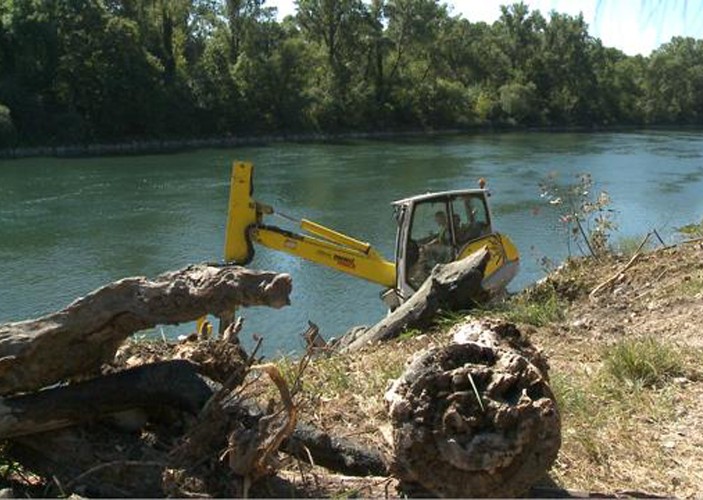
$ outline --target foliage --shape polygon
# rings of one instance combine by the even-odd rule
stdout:
[[[13,145],[16,139],[16,133],[9,108],[1,104],[0,105],[0,147],[9,147]]]
[[[703,220],[699,223],[695,223],[689,224],[676,228],[676,231],[682,235],[693,238],[703,237]]]
[[[502,86],[499,90],[501,107],[504,113],[516,122],[521,123],[528,123],[534,120],[536,113],[536,86],[531,82],[525,85],[517,83],[512,83]]]
[[[407,329],[409,330],[404,330],[398,337],[399,340],[402,341],[408,340],[418,336],[422,334],[422,331],[418,329]]]
[[[614,210],[610,208],[611,201],[607,191],[595,192],[591,175],[587,173],[576,174],[576,183],[566,185],[559,183],[557,173],[552,173],[540,183],[541,196],[557,211],[561,226],[567,233],[569,242],[574,242],[585,253],[579,244],[584,243],[593,256],[599,256],[608,252],[610,236],[617,226],[613,219]]]
[[[606,48],[589,34],[583,17],[550,12],[547,17],[521,3],[502,6],[500,19],[491,25],[471,22],[454,15],[442,0],[297,0],[297,14],[279,22],[265,0],[54,0],[0,1],[0,112],[0,147],[195,136],[351,130],[461,128],[498,125],[591,126],[621,124],[703,124],[703,41],[677,36],[647,57],[629,57],[616,49]]]
[[[694,297],[703,292],[703,275],[699,274],[691,276],[690,275],[684,276],[682,280],[673,288],[672,292],[678,296],[687,296]]]
[[[652,337],[647,337],[640,339],[624,339],[608,349],[605,355],[604,364],[607,373],[617,380],[630,386],[640,386],[644,387],[659,386],[671,378],[683,374],[683,360],[679,352],[674,348]]]
[[[535,326],[543,326],[563,319],[565,306],[552,284],[548,282],[543,282],[533,287],[527,289],[503,303],[496,306],[492,310],[499,312],[506,320],[511,322],[529,324]]]
[[[626,257],[632,257],[637,252],[645,237],[640,235],[638,236],[620,236],[615,242],[613,250],[618,253]],[[645,251],[651,250],[655,247],[652,242],[652,238],[647,238],[647,240],[641,248]]]

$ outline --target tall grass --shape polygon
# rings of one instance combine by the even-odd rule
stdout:
[[[703,291],[703,277],[699,276],[685,276],[677,285],[673,290],[674,294],[686,296],[695,296]]]
[[[684,374],[684,363],[682,355],[677,349],[658,340],[653,337],[646,337],[633,339],[625,339],[610,347],[605,351],[604,364],[605,371],[616,380],[631,386],[638,386],[649,387],[660,386],[670,379]]]
[[[564,304],[559,298],[554,288],[551,284],[545,283],[523,292],[498,307],[498,310],[507,321],[518,323],[524,323],[536,326],[543,326],[556,321],[564,319]]]

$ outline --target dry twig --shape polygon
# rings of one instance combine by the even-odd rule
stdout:
[[[627,264],[607,280],[597,286],[590,292],[589,297],[592,299],[603,289],[611,287],[623,274],[627,270],[634,265],[637,260],[641,257],[642,253],[641,251],[644,246],[652,234],[650,231],[644,238],[636,250],[633,256]]]

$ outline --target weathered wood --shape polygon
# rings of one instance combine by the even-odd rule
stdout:
[[[319,327],[311,321],[308,321],[309,327],[301,336],[305,342],[306,346],[306,351],[317,352],[323,351],[328,348],[328,344],[325,340],[321,335],[319,331]]]
[[[46,492],[44,496],[66,496],[74,492],[84,497],[141,498],[163,497],[162,476],[168,462],[168,454],[150,444],[137,433],[120,432],[106,425],[97,424],[84,427],[76,427],[61,429],[39,434],[18,437],[7,441],[4,453],[7,458],[18,462],[33,472],[52,479],[56,487],[53,492]]]
[[[202,485],[203,490],[213,495],[221,495],[233,497],[246,497],[250,486],[260,478],[275,472],[277,462],[275,456],[283,440],[291,435],[297,422],[297,408],[293,402],[287,383],[276,366],[272,364],[253,365],[250,369],[267,373],[280,393],[282,407],[277,412],[271,399],[266,411],[233,387],[226,383],[200,412],[197,422],[191,426],[179,445],[169,453],[169,468],[164,475],[165,488],[170,496],[184,496],[189,484],[196,483]]]
[[[94,420],[104,415],[134,408],[158,408],[166,406],[196,414],[212,395],[213,391],[197,373],[195,365],[187,361],[178,360],[146,365],[86,381],[13,397],[0,398],[0,438],[8,438],[48,431]]]
[[[369,449],[351,440],[334,436],[324,432],[308,424],[298,424],[292,435],[281,445],[281,451],[290,454],[303,461],[351,476],[388,476],[388,467],[384,458],[377,450]]]
[[[11,437],[9,456],[38,472],[51,475],[68,492],[73,491],[96,496],[161,496],[168,494],[183,496],[190,485],[199,484],[201,493],[236,495],[242,492],[233,488],[241,478],[231,472],[241,473],[241,466],[228,471],[221,457],[224,449],[229,448],[228,463],[249,463],[266,442],[268,436],[280,429],[278,412],[265,411],[250,401],[236,396],[212,397],[213,391],[195,373],[195,366],[187,361],[172,361],[145,365],[85,382],[5,399],[6,415],[0,410],[0,437]],[[383,456],[350,440],[329,435],[309,425],[299,424],[281,447],[281,451],[323,467],[349,475],[388,475],[388,470]],[[190,427],[185,437],[172,434],[171,443],[178,446],[170,450],[162,448],[170,431],[158,431],[158,438],[141,439],[139,432],[124,432],[124,428],[115,429],[101,424],[55,430],[61,427],[83,423],[91,424],[100,415],[135,407],[149,408],[166,404],[192,412],[200,410],[207,400],[211,402]],[[213,340],[196,344],[187,342],[178,347],[199,346],[197,358],[237,359],[217,349]],[[240,385],[242,377],[230,376],[234,382],[230,389]],[[136,431],[146,423],[146,419],[131,430]],[[288,408],[292,404],[289,396],[284,396]],[[176,349],[173,354],[182,355],[187,351]],[[217,342],[219,346],[232,347],[229,343]],[[233,435],[238,437],[236,447],[232,442]],[[153,432],[155,426],[151,422],[147,428]],[[220,387],[219,395],[229,389]],[[160,448],[155,449],[152,443],[160,443]]]
[[[460,325],[455,331],[455,343],[426,351],[412,362],[400,379],[394,382],[386,397],[394,430],[394,453],[391,471],[402,481],[404,489],[426,495],[446,497],[516,497],[524,493],[543,476],[556,458],[561,443],[560,419],[555,400],[548,384],[546,361],[512,324],[484,322]]]
[[[236,266],[194,265],[178,271],[164,274],[151,281],[143,277],[126,278],[105,286],[74,302],[62,310],[37,319],[0,325],[0,395],[38,389],[65,379],[97,370],[102,363],[109,362],[124,339],[135,332],[161,324],[174,324],[194,320],[207,314],[219,316],[240,306],[265,305],[278,308],[289,303],[291,281],[289,275],[251,270]]]
[[[372,342],[385,341],[396,337],[408,329],[425,327],[430,324],[440,309],[449,311],[467,309],[473,304],[476,298],[482,295],[481,285],[483,274],[489,258],[488,252],[484,249],[465,259],[442,265],[437,265],[423,284],[410,299],[375,325],[365,330],[356,329],[342,337],[337,345],[340,351],[355,351]]]
[[[383,476],[351,476],[329,473],[325,473],[323,477],[315,470],[308,471],[300,470],[281,470],[277,476],[282,484],[277,488],[280,493],[277,497],[292,498],[350,498],[398,498],[395,494],[397,482],[394,478]],[[273,498],[277,491],[275,491],[267,497]]]
[[[141,497],[184,496],[194,487],[201,494],[232,496],[242,493],[242,477],[230,469],[233,460],[245,465],[259,457],[259,452],[269,444],[275,449],[279,443],[270,444],[268,437],[276,434],[279,414],[267,414],[251,401],[229,391],[242,381],[234,377],[233,386],[218,386],[215,394],[208,389],[194,401],[199,417],[180,418],[178,413],[171,413],[166,420],[162,412],[150,412],[149,425],[136,432],[126,432],[103,421],[39,434],[16,437],[8,441],[7,458],[20,461],[32,470],[52,478],[67,491],[77,491],[83,495],[98,496]],[[123,392],[147,392],[137,402],[155,391],[142,383],[131,391],[121,388]],[[152,379],[156,387],[168,385],[168,381]],[[168,364],[174,366],[191,363],[184,361],[175,361]],[[135,370],[146,369],[151,373],[153,365],[145,365]],[[235,447],[231,441],[233,434],[239,438]],[[261,466],[255,472],[266,472],[267,468]],[[191,392],[188,387],[180,386],[184,392]],[[116,397],[134,399],[133,395]],[[223,461],[225,449],[229,460]]]

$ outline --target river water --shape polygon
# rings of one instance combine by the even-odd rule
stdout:
[[[635,238],[655,228],[667,241],[675,238],[675,227],[703,218],[703,132],[581,133],[579,134],[521,133],[455,136],[419,140],[359,141],[319,144],[282,143],[264,147],[194,151],[179,154],[76,159],[35,158],[0,162],[0,322],[23,320],[50,312],[110,281],[133,275],[152,276],[196,262],[221,260],[231,162],[238,159],[255,162],[255,197],[294,217],[308,218],[374,244],[389,260],[393,258],[395,224],[389,202],[422,192],[473,187],[481,176],[489,181],[495,227],[512,238],[522,253],[521,272],[510,287],[516,291],[545,274],[539,258],[563,259],[568,253],[567,240],[555,212],[539,196],[539,182],[552,171],[564,182],[572,182],[581,171],[591,173],[597,188],[609,191],[619,229],[616,237]],[[246,321],[242,336],[248,344],[254,332],[263,336],[265,354],[295,351],[303,345],[299,336],[309,320],[317,323],[326,337],[338,335],[354,325],[374,323],[385,314],[377,286],[286,255],[259,248],[251,267],[290,273],[293,278],[292,306],[279,310],[252,308],[243,311]],[[168,337],[193,330],[193,325],[163,328]]]

